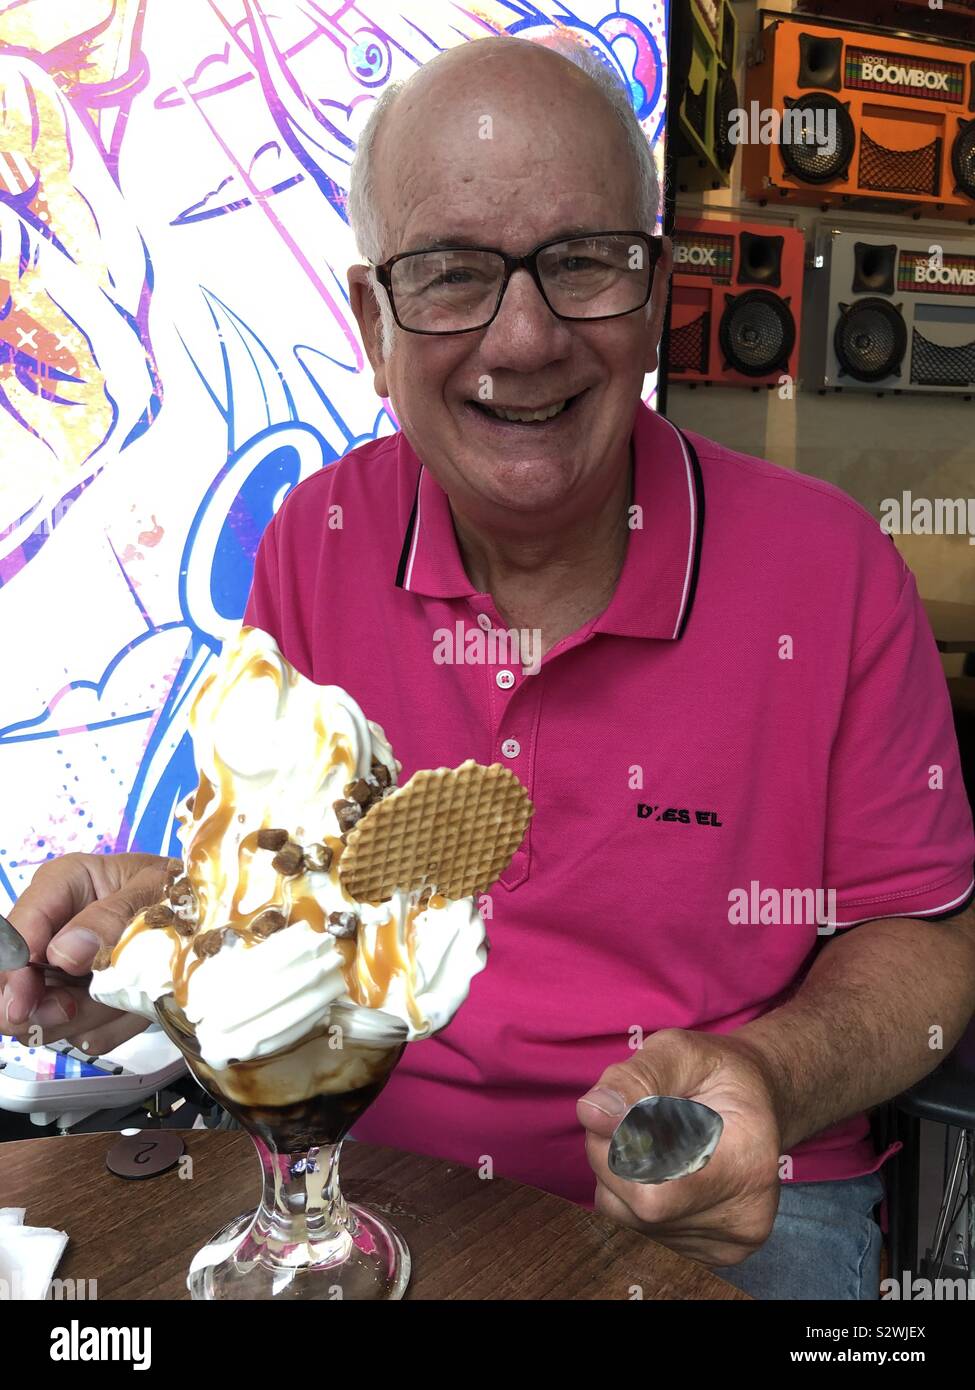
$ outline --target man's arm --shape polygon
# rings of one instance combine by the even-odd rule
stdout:
[[[955,1045],[975,1010],[975,910],[971,906],[963,915],[940,922],[901,918],[863,923],[826,944],[793,999],[728,1036],[752,1049],[769,1078],[784,1150],[839,1121],[894,1096],[929,1073]],[[932,1045],[939,1035],[943,1051]]]

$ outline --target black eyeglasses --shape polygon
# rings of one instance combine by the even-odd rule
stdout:
[[[512,273],[522,268],[528,271],[550,310],[560,319],[593,321],[618,317],[642,308],[650,299],[655,269],[662,252],[662,239],[639,231],[594,232],[544,243],[522,257],[511,256],[494,248],[450,247],[401,253],[374,267],[377,278],[388,294],[396,323],[406,331],[429,334],[467,333],[488,326],[496,316]]]

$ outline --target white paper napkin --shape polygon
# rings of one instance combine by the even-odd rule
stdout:
[[[68,1241],[67,1233],[50,1228],[23,1226],[25,1208],[0,1208],[0,1298],[7,1300],[45,1300],[52,1278]]]

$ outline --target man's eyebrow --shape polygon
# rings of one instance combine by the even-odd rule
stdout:
[[[424,250],[441,250],[454,247],[465,248],[485,247],[488,243],[482,236],[473,236],[467,232],[451,235],[419,235],[410,238],[410,244],[404,248],[405,251]],[[550,234],[543,238],[543,243],[564,238],[588,235],[593,231],[601,229],[579,224],[570,224],[553,230]]]

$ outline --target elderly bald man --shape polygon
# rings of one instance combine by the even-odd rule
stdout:
[[[466,1004],[444,1033],[410,1050],[356,1135],[478,1166],[564,1194],[715,1268],[759,1297],[876,1298],[880,1234],[873,1214],[883,1191],[865,1112],[924,1075],[959,1036],[975,1004],[975,926],[970,906],[974,844],[941,669],[909,572],[870,516],[838,490],[681,432],[640,403],[644,374],[655,368],[671,252],[658,235],[652,157],[625,94],[582,49],[560,52],[514,39],[487,39],[444,53],[376,104],[354,164],[349,212],[366,263],[349,269],[350,296],[380,396],[391,400],[402,431],[362,446],[288,495],[262,540],[248,613],[308,677],[345,686],[387,730],[408,775],[419,766],[503,760],[528,784],[537,812],[521,850],[483,905],[494,949]],[[101,938],[113,940],[136,908],[158,894],[162,860],[74,855],[43,867],[12,912],[36,959],[83,975]],[[661,1187],[628,1184],[607,1169],[608,1138],[626,1105],[651,1092],[697,1097],[724,1115],[724,1135],[709,1167]],[[140,1026],[87,1002],[83,985],[47,989],[36,967],[6,980],[7,1027],[22,1030],[30,1020],[97,1051]]]

